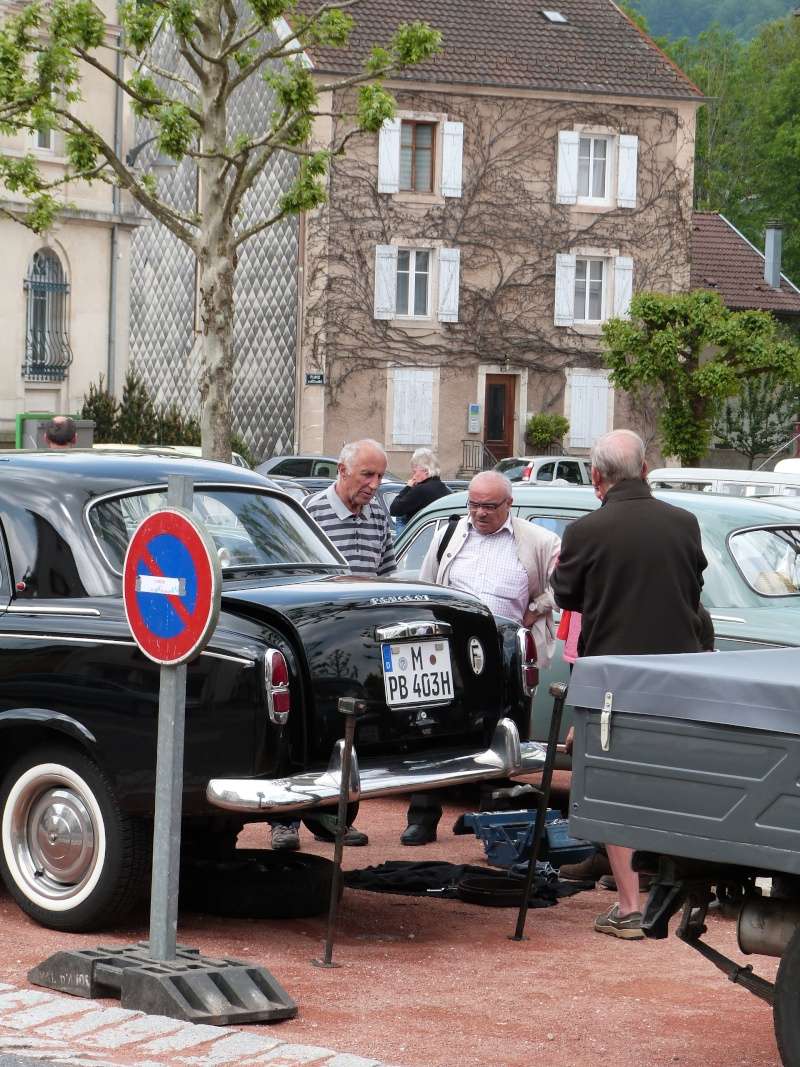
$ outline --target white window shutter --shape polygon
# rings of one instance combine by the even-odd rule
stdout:
[[[638,135],[619,135],[618,148],[618,176],[617,203],[619,207],[628,208],[635,208],[637,201],[638,147]]]
[[[398,193],[399,187],[401,129],[401,119],[386,119],[382,125],[379,135],[378,184],[378,191],[382,193]]]
[[[446,197],[462,197],[463,131],[463,122],[445,122],[443,126],[441,194]]]
[[[599,372],[593,374],[572,374],[570,378],[570,435],[569,439],[570,447],[577,448],[590,448],[598,438],[611,429],[609,417],[609,402],[610,386],[607,373]]]
[[[413,368],[395,368],[393,372],[393,394],[392,435],[393,443],[409,445],[429,445],[433,443],[433,399],[434,373],[433,369]]]
[[[614,316],[620,318],[628,318],[633,288],[633,259],[628,256],[616,256],[614,263]]]
[[[458,322],[459,299],[460,250],[456,248],[440,248],[438,256],[439,273],[438,278],[438,320],[444,322]]]
[[[573,204],[577,203],[578,177],[579,135],[576,131],[560,131],[558,137],[557,202],[564,204]]]
[[[396,293],[397,247],[393,246],[376,245],[375,266],[374,301],[374,319],[390,319],[394,317],[396,312]]]
[[[555,308],[554,323],[558,326],[572,326],[574,321],[574,302],[576,257],[572,254],[556,254]]]

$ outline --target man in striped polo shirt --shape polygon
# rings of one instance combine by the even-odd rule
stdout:
[[[366,439],[344,445],[338,463],[338,477],[332,485],[311,497],[305,504],[307,510],[346,559],[354,574],[372,577],[383,577],[392,574],[396,567],[392,535],[388,516],[384,508],[372,501],[387,467],[386,453],[377,441]]]

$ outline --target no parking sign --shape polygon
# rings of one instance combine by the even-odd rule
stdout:
[[[141,522],[130,541],[125,558],[123,577],[123,596],[126,615],[134,638],[144,654],[159,664],[174,666],[188,661],[205,646],[217,622],[220,602],[221,572],[215,547],[209,536],[190,511],[181,508],[171,507],[152,513]]]

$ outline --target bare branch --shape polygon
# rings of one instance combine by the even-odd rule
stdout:
[[[285,218],[289,215],[288,210],[283,210],[244,231],[235,238],[234,244],[237,249],[239,247],[252,237],[261,232]]]
[[[97,60],[89,53],[76,45],[75,51],[82,61],[93,67],[118,86],[132,99],[144,105],[153,104],[150,99],[132,90],[130,86],[112,70]],[[202,116],[200,112],[186,104],[188,112],[194,120],[200,124],[202,123]]]

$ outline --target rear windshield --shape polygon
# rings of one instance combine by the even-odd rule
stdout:
[[[743,576],[753,590],[762,596],[784,596],[800,594],[800,526],[748,530],[732,534],[729,543],[730,550]]]
[[[203,521],[216,546],[223,572],[281,567],[311,566],[341,569],[345,566],[325,542],[310,517],[300,513],[285,500],[262,492],[219,487],[194,490],[193,513]],[[89,512],[89,523],[103,553],[113,570],[121,574],[129,540],[143,518],[166,505],[166,489],[105,498],[93,505]]]

